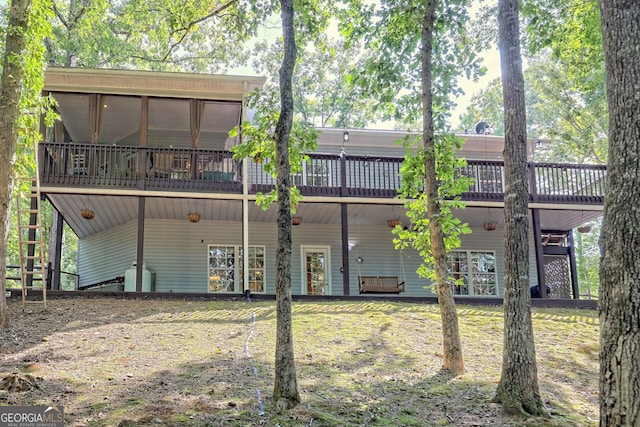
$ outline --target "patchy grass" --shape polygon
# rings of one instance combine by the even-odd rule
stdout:
[[[362,302],[302,302],[293,304],[296,365],[302,404],[286,414],[277,414],[270,398],[273,385],[274,342],[276,314],[274,302],[217,301],[213,302],[100,299],[51,300],[47,309],[11,301],[12,328],[0,332],[0,373],[22,372],[41,378],[38,388],[20,392],[0,392],[0,405],[62,404],[68,426],[394,426],[596,426],[598,415],[598,318],[594,310],[535,309],[533,313],[540,389],[552,416],[551,420],[503,418],[498,405],[488,403],[499,381],[502,357],[502,308],[461,306],[458,311],[465,355],[466,374],[455,378],[441,371],[442,359],[440,315],[437,306],[380,301]],[[259,414],[259,398],[264,404],[265,414]]]

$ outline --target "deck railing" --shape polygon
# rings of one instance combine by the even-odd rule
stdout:
[[[241,163],[232,159],[232,153],[225,151],[178,148],[154,148],[62,143],[40,143],[40,171],[42,184],[51,186],[129,188],[152,190],[210,191],[241,193]],[[403,159],[396,157],[311,154],[298,173],[292,174],[292,184],[296,185],[304,195],[311,195],[390,198],[396,196],[401,183],[401,166]],[[606,166],[597,165],[531,163],[529,167],[531,200],[535,202],[603,204]],[[499,161],[470,161],[459,173],[474,180],[468,191],[460,196],[465,200],[477,200],[498,201],[503,199],[504,163]],[[275,178],[266,172],[264,163],[249,162],[247,169],[250,193],[266,192],[275,187]]]

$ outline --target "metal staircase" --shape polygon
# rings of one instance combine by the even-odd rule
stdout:
[[[46,307],[47,270],[45,262],[45,252],[41,210],[41,202],[38,178],[19,178],[15,180],[18,230],[18,235],[20,262],[20,274],[22,289],[22,297],[23,305],[29,302],[41,303]],[[35,295],[35,298],[27,299],[28,295]]]

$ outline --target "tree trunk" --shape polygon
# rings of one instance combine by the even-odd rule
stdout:
[[[640,204],[638,189],[640,184],[640,86],[640,4],[636,1],[611,0],[600,0],[609,118],[609,154],[606,195],[601,240],[602,253],[600,267],[600,426],[640,426],[640,309],[640,213],[637,208]]]
[[[9,323],[5,296],[6,282],[6,265],[8,229],[11,216],[10,211],[13,180],[13,173],[18,135],[16,123],[19,115],[19,104],[22,91],[22,81],[24,73],[24,62],[21,56],[25,48],[25,37],[31,5],[31,0],[12,0],[9,15],[9,20],[7,24],[2,73],[0,84],[0,162],[3,166],[0,170],[0,213],[2,236],[0,243],[0,290],[2,294],[0,298],[0,327],[7,327]]]
[[[446,251],[442,227],[438,219],[441,213],[439,204],[438,185],[436,173],[435,143],[434,136],[432,84],[432,49],[436,4],[436,0],[427,0],[421,39],[422,47],[422,95],[423,117],[423,147],[425,151],[425,190],[427,194],[427,219],[429,220],[430,246],[433,256],[438,298],[442,323],[444,363],[442,368],[459,375],[464,373],[464,364],[456,308],[449,280]]]
[[[536,359],[530,306],[529,251],[528,236],[529,230],[526,119],[522,65],[520,46],[518,0],[499,0],[499,44],[501,56],[505,133],[504,159],[505,163],[505,187],[504,284],[504,343],[502,373],[493,402],[502,402],[503,411],[509,414],[543,416],[548,416],[539,394]]]
[[[293,104],[292,79],[296,57],[296,48],[294,30],[294,19],[293,0],[281,0],[281,14],[284,38],[284,56],[279,75],[281,102],[281,113],[275,130],[276,142],[278,208],[278,247],[276,255],[276,288],[277,322],[274,399],[279,411],[293,408],[300,400],[297,385],[293,346],[291,296],[291,263],[292,249],[290,192],[291,191],[289,155],[289,139],[293,121]]]

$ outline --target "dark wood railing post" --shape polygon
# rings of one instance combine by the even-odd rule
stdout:
[[[341,270],[343,278],[343,295],[347,296],[350,295],[350,277],[349,260],[348,221],[348,207],[347,203],[341,203],[341,214],[342,246],[342,266]]]
[[[530,209],[532,217],[532,224],[533,228],[532,233],[534,237],[534,247],[536,263],[536,269],[538,278],[539,294],[543,299],[547,297],[545,272],[544,265],[544,249],[542,245],[542,232],[540,222],[540,218],[539,209]]]
[[[349,258],[348,226],[348,208],[346,203],[341,203],[341,215],[342,249],[342,263],[343,293],[346,296],[350,295],[350,281]],[[340,153],[340,193],[342,197],[347,196],[347,184],[346,179],[347,175],[346,170],[346,154],[343,148]]]
[[[146,183],[147,158],[148,154],[148,150],[145,146],[141,148],[138,148],[138,166],[137,164],[138,169],[134,175],[138,178],[138,187],[141,189],[145,189]]]
[[[568,241],[568,250],[570,269],[571,283],[572,287],[573,299],[579,299],[580,297],[577,269],[575,250],[575,241],[574,237],[573,230],[569,230],[567,239]]]
[[[343,148],[340,153],[340,193],[342,197],[347,197],[347,182],[346,159],[346,154]]]

